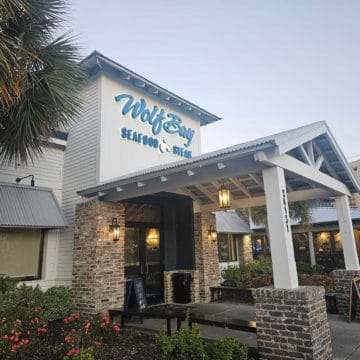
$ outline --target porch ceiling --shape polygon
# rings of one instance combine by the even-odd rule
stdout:
[[[231,195],[231,208],[240,208],[265,205],[265,196],[262,175],[262,169],[271,166],[279,166],[285,170],[287,191],[289,201],[295,201],[328,197],[358,192],[360,187],[325,122],[320,122],[260,139],[192,158],[148,169],[116,179],[110,182],[77,192],[82,196],[87,198],[96,196],[106,201],[118,201],[161,192],[172,192],[192,197],[199,211],[214,211],[219,210],[218,197],[218,189],[223,184],[229,187]]]

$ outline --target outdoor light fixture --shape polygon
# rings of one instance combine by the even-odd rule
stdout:
[[[34,175],[31,174],[26,176],[19,178],[21,177],[17,177],[15,180],[17,183],[22,182],[20,181],[24,179],[29,177],[33,178],[31,180],[31,187],[34,187],[35,183],[34,179]]]
[[[208,237],[209,241],[211,241],[216,242],[217,238],[217,232],[214,226],[212,225],[210,225],[208,232]]]
[[[230,206],[230,192],[229,188],[224,185],[226,184],[223,184],[219,189],[218,191],[220,208],[225,209],[229,208]]]
[[[117,218],[113,218],[112,221],[111,225],[109,225],[109,232],[112,233],[113,239],[113,241],[118,241],[120,236],[120,227],[118,223]]]

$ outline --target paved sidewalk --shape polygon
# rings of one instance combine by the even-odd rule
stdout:
[[[355,320],[349,323],[345,316],[334,314],[328,314],[331,333],[334,360],[360,360],[360,320]],[[198,313],[211,314],[209,318],[223,320],[230,318],[236,318],[244,320],[254,320],[254,307],[248,304],[221,302],[192,304]],[[256,349],[257,345],[256,334],[212,326],[200,325],[202,338],[206,340],[213,340],[225,337],[233,337],[246,344],[251,348]],[[157,332],[166,326],[165,320],[155,319],[145,319],[142,325],[137,317],[129,321],[126,322],[126,326]],[[176,319],[172,323],[172,330],[176,331]]]

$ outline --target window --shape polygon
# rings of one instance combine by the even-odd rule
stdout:
[[[218,234],[218,243],[219,261],[236,261],[237,259],[237,251],[235,237],[231,234],[225,234],[221,233],[223,234]]]
[[[39,229],[0,228],[0,273],[12,277],[23,280],[31,280],[41,278],[43,243],[43,231]]]

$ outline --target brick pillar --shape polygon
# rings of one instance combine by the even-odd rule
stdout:
[[[194,213],[194,230],[195,252],[195,266],[199,274],[199,291],[200,295],[199,297],[200,301],[207,302],[211,300],[210,286],[219,286],[220,282],[220,278],[218,254],[218,247],[217,242],[214,242],[208,239],[208,230],[211,224],[216,227],[215,215],[211,213]]]
[[[76,208],[74,243],[73,270],[73,284],[74,304],[75,310],[87,313],[97,313],[112,307],[122,307],[124,302],[124,247],[125,225],[125,209],[123,204],[119,203],[113,203],[94,200],[82,204],[78,204]],[[120,241],[113,241],[110,237],[108,228],[113,218],[117,218],[120,228]]]
[[[250,235],[242,235],[239,241],[237,242],[238,246],[238,259],[240,264],[247,264],[252,262],[253,260],[252,244],[251,237]]]
[[[349,298],[350,292],[351,280],[356,277],[360,277],[360,271],[356,270],[335,270],[331,272],[331,276],[333,277],[335,285],[336,299],[338,309],[339,313],[347,316],[349,312]],[[357,309],[357,317],[360,318],[360,307],[358,304]]]
[[[257,337],[260,359],[310,359],[323,360],[332,358],[332,351],[329,324],[327,319],[326,306],[324,298],[324,288],[320,287],[305,286],[289,290],[270,287],[265,287],[254,290],[253,294],[255,302],[255,313],[257,328]]]

